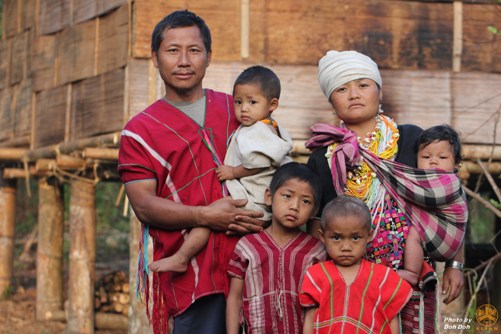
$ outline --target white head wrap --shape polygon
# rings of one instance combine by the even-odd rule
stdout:
[[[320,86],[325,96],[330,100],[330,97],[333,91],[340,86],[357,79],[368,78],[374,80],[382,89],[382,79],[377,65],[370,57],[355,51],[342,51],[340,52],[332,50],[333,51],[328,51],[326,55],[320,59],[318,67],[318,78]]]

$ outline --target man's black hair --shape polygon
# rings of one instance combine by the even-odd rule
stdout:
[[[204,20],[194,13],[187,10],[180,10],[171,13],[163,18],[155,27],[152,34],[151,48],[153,53],[157,53],[163,38],[163,34],[166,29],[173,29],[183,27],[197,26],[199,28],[202,39],[207,52],[211,52],[211,34],[209,29]]]

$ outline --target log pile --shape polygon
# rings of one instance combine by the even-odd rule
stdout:
[[[95,294],[95,310],[101,312],[122,314],[126,316],[128,315],[130,299],[129,290],[129,284],[127,275],[122,271],[117,271],[105,275],[97,282]]]

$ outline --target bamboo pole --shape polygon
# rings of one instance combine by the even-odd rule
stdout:
[[[93,137],[76,140],[71,142],[67,142],[56,145],[45,147],[40,148],[28,151],[26,155],[29,161],[35,161],[42,158],[48,158],[46,159],[56,158],[58,153],[67,154],[90,147],[94,147],[108,145],[114,145],[118,146],[120,138],[120,134],[121,133],[117,132],[104,135]]]
[[[36,316],[37,320],[50,320],[54,318],[57,313],[63,311],[63,236],[64,228],[63,219],[64,207],[61,187],[57,179],[53,178],[49,180],[42,177],[39,182],[38,225],[37,270],[37,275],[36,282],[37,286],[36,307]]]
[[[118,160],[118,149],[112,148],[89,147],[84,149],[82,155],[85,158],[93,159],[110,160]]]
[[[15,148],[0,148],[0,161],[20,161],[26,153],[28,151],[27,149]]]
[[[501,146],[483,145],[475,145],[467,144],[462,146],[462,153],[463,159],[472,160],[488,160],[492,158],[492,160],[501,160]]]
[[[4,168],[3,173],[3,175],[0,175],[1,178],[2,176],[6,179],[12,179],[25,178],[27,177],[27,173],[25,169],[21,168]],[[29,166],[28,169],[28,176],[36,175],[36,171],[34,166]]]
[[[97,312],[95,316],[96,326],[97,329],[104,329],[123,330],[127,330],[128,326],[128,321],[127,316],[120,314],[107,313],[101,312]],[[142,333],[146,333],[143,330]]]
[[[30,143],[30,137],[28,136],[21,136],[23,137],[19,137],[4,141],[3,140],[0,144],[0,148],[4,148],[23,147],[29,147]]]
[[[78,179],[74,179],[71,183],[70,206],[70,216],[69,220],[70,228],[69,275],[67,319],[67,333],[76,333],[81,334],[94,333],[94,292],[96,241],[95,202],[95,184]]]
[[[453,5],[453,57],[452,61],[453,65],[452,68],[453,72],[461,72],[461,66],[463,43],[463,4],[461,0],[454,0]]]
[[[0,177],[0,295],[2,295],[10,286],[13,270],[14,233],[15,217],[16,188],[15,183],[9,180],[6,180]]]

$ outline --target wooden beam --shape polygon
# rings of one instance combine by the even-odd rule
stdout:
[[[15,184],[4,179],[0,178],[0,295],[2,295],[10,286],[13,273],[14,238],[16,191]]]
[[[17,148],[0,148],[0,161],[21,161],[22,159],[28,151],[27,149]]]
[[[90,147],[84,149],[82,155],[85,158],[93,159],[106,160],[118,160],[118,154],[119,150],[118,149],[110,148]]]
[[[95,270],[96,242],[95,201],[95,184],[78,179],[74,179],[71,183],[69,224],[70,224],[69,276],[67,318],[67,332],[85,334],[93,334],[95,318],[94,309],[94,292]]]
[[[30,137],[28,136],[23,136],[21,137],[15,138],[8,140],[0,142],[0,147],[10,148],[17,147],[29,147],[30,143]]]
[[[58,153],[68,154],[84,149],[88,147],[109,146],[111,145],[118,146],[120,139],[120,132],[112,133],[73,141],[36,149],[27,152],[26,155],[29,161],[34,161],[41,158],[55,158]]]
[[[8,179],[19,179],[26,178],[27,176],[26,170],[22,168],[4,168],[3,170],[3,174],[1,177],[3,176],[3,178]],[[28,171],[28,176],[32,176],[37,174],[36,170],[34,166],[29,166]]]
[[[63,311],[63,264],[64,206],[62,193],[60,183],[54,178],[49,180],[46,178],[41,178],[39,182],[38,217],[38,233],[36,283],[36,316],[37,320],[52,320],[54,316]]]

